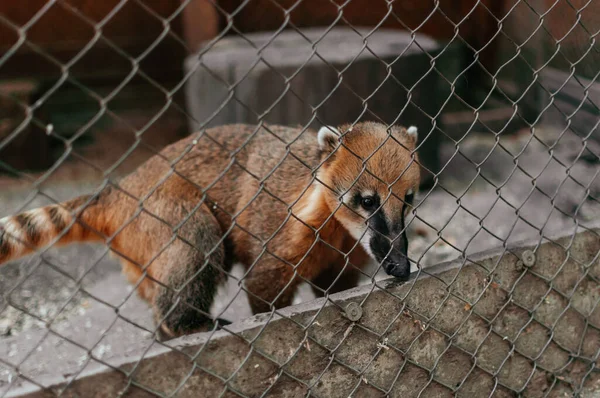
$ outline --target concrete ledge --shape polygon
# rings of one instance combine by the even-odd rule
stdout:
[[[427,269],[404,285],[387,280],[281,310],[276,315],[262,314],[231,325],[223,331],[193,335],[149,347],[130,347],[130,355],[112,359],[109,364],[90,363],[78,374],[79,368],[71,367],[49,369],[34,381],[50,389],[46,391],[24,381],[10,391],[8,397],[46,397],[67,387],[61,397],[114,396],[124,392],[133,397],[164,395],[187,396],[305,396],[310,388],[313,396],[346,397],[354,392],[356,396],[410,396],[445,397],[457,393],[461,396],[511,396],[516,392],[529,396],[568,396],[600,393],[600,378],[595,371],[600,348],[600,311],[597,306],[600,296],[599,229],[595,227],[577,234],[539,242],[524,242],[511,248],[489,251]],[[363,312],[356,323],[343,310],[350,303],[356,303]],[[535,250],[535,259],[520,260],[525,250]]]

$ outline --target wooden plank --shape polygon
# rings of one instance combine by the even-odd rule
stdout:
[[[545,68],[540,75],[540,83],[548,91],[552,93],[553,103],[544,113],[542,122],[553,125],[558,128],[566,128],[568,122],[572,131],[581,136],[590,135],[591,139],[600,142],[600,132],[598,128],[600,121],[600,84],[582,77],[570,78],[568,73],[552,68]],[[544,91],[543,104],[550,104],[551,96]]]
[[[164,30],[163,19],[174,13],[180,5],[179,0],[146,0],[142,3],[156,15],[152,14],[135,2],[128,2],[102,26],[102,37],[109,39],[128,56],[122,56],[100,39],[70,71],[81,78],[114,75],[126,75],[132,70],[131,61],[152,46]],[[45,53],[55,58],[62,64],[69,62],[93,40],[96,26],[121,2],[117,0],[97,1],[81,0],[69,2],[77,9],[77,13],[72,13],[57,3],[51,6],[30,29],[25,32],[27,41],[36,45]],[[0,24],[0,53],[17,50],[0,68],[3,79],[24,77],[55,78],[60,75],[60,68],[39,54],[27,44],[14,48],[19,37],[17,31],[5,24]],[[181,62],[187,53],[182,45],[172,38],[167,37],[161,40],[156,47],[141,63],[141,69],[159,79],[175,75],[181,70]],[[30,0],[22,2],[5,1],[0,3],[0,15],[19,27],[25,25],[46,4],[48,0]],[[181,36],[182,32],[181,16],[179,14],[171,23],[169,28],[176,35]],[[86,21],[82,16],[94,22]]]
[[[105,45],[98,45],[89,50],[80,60],[69,69],[70,75],[80,79],[113,78],[119,77],[121,80],[131,72],[133,57],[150,46],[152,42],[148,41],[135,43],[132,47],[121,48],[127,54],[124,56]],[[177,80],[181,79],[182,61],[187,53],[183,47],[166,40],[159,44],[139,63],[140,69],[154,79],[161,82]],[[18,78],[55,79],[61,77],[61,70],[59,66],[52,62],[45,56],[32,51],[19,51],[9,58],[0,68],[2,80],[6,80]],[[79,53],[80,49],[68,49],[50,52],[51,56],[58,60],[61,64],[65,64]]]
[[[553,53],[560,41],[560,55],[553,59],[551,66],[569,71],[573,64],[580,75],[590,78],[594,77],[598,72],[597,66],[600,62],[600,55],[598,51],[597,34],[600,23],[600,2],[585,0],[544,0],[544,10],[547,14],[544,19],[544,25],[549,32],[546,37],[548,52]],[[594,49],[588,51],[593,43]]]
[[[21,126],[26,118],[26,106],[37,87],[35,81],[24,80],[8,82],[0,85],[0,159],[2,163],[0,167],[0,173],[6,172],[4,165],[21,170],[44,169],[50,167],[53,162],[51,151],[51,139],[44,130],[30,123],[25,126]],[[20,128],[20,133],[13,137],[14,132]]]
[[[526,126],[526,123],[516,114],[513,118],[514,111],[512,107],[504,106],[478,112],[477,119],[475,114],[471,111],[455,112],[447,113],[442,115],[441,119],[444,131],[448,136],[458,141],[467,134],[478,133],[496,134],[501,132],[503,134],[511,134]]]
[[[587,95],[588,106],[592,106],[592,103],[600,107],[600,84],[596,82],[581,76],[576,76],[570,77],[570,74],[554,68],[545,68],[541,73],[542,85],[549,91],[566,100],[570,100],[579,103]]]
[[[95,27],[85,20],[91,20],[95,24],[99,23],[121,4],[121,0],[72,0],[64,2],[76,9],[75,13],[56,2],[47,9],[39,19],[26,33],[28,39],[50,52],[78,49],[85,45],[93,36]],[[149,38],[156,38],[163,28],[162,21],[147,11],[135,1],[129,1],[124,3],[102,28],[102,34],[114,40],[116,44],[131,48],[131,43],[139,42],[147,42]],[[0,15],[20,27],[27,23],[48,4],[49,0],[29,0],[25,1],[0,1]],[[179,0],[144,0],[143,4],[161,18],[169,17],[179,6]],[[0,35],[0,52],[13,44],[14,37]],[[181,26],[179,21],[175,21],[172,28],[176,33],[181,34]]]

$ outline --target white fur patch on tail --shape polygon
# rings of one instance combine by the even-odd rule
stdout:
[[[26,237],[23,230],[19,224],[11,217],[7,217],[0,219],[0,228],[4,231],[2,244],[6,244],[10,245],[13,254],[18,254],[25,250],[24,242],[26,242]]]
[[[45,243],[50,236],[54,235],[54,228],[49,215],[44,207],[25,212],[20,215],[7,217],[0,219],[0,229],[2,232],[2,244],[10,246],[11,256],[18,256],[28,251],[30,245],[36,245]],[[27,220],[27,224],[23,226],[23,221],[19,221],[18,217],[22,216]],[[29,240],[37,239],[33,242]]]
[[[48,214],[46,210],[42,208],[38,209],[35,209],[28,212],[27,213],[31,218],[35,227],[40,231],[45,231],[51,227],[51,222]]]

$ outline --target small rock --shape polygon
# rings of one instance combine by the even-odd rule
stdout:
[[[8,369],[5,369],[0,372],[0,381],[6,381],[7,383],[11,383],[15,375],[14,375],[13,371]]]
[[[18,350],[18,348],[16,344],[12,344],[11,343],[10,348],[8,355],[9,357],[13,357],[17,354]]]
[[[99,358],[100,359],[102,359],[106,353],[106,352],[111,350],[111,346],[109,345],[99,345],[97,348],[95,356]]]
[[[11,332],[12,326],[12,322],[8,319],[0,319],[0,335],[5,336],[9,336]]]

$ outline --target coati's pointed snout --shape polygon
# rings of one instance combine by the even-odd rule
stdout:
[[[410,273],[410,262],[407,255],[408,241],[404,232],[395,242],[391,243],[388,237],[380,235],[372,237],[369,243],[371,251],[376,259],[382,266],[388,275],[398,278],[403,281],[408,280]]]

